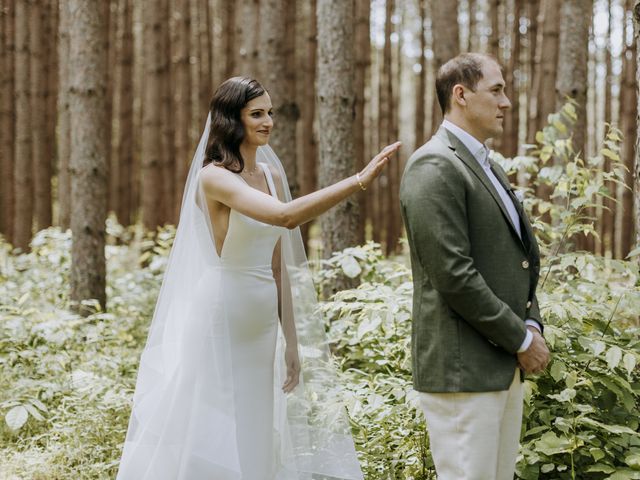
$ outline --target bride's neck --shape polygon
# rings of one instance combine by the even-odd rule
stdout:
[[[256,159],[257,147],[243,144],[241,144],[239,149],[241,155],[244,162],[244,169],[248,171],[253,171],[256,167]]]

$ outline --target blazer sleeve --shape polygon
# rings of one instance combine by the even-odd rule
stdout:
[[[465,203],[465,186],[462,174],[445,158],[436,154],[425,154],[409,164],[403,178],[401,201],[410,246],[414,249],[414,253],[433,288],[439,293],[450,309],[458,314],[488,340],[514,355],[525,339],[526,329],[524,321],[493,293],[475,267],[472,260]]]

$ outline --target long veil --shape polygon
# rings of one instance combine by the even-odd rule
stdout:
[[[237,445],[229,328],[220,276],[220,259],[216,253],[212,226],[199,182],[210,125],[210,115],[192,161],[185,187],[179,223],[145,347],[142,353],[130,421],[117,480],[258,480],[242,478]],[[290,288],[282,288],[281,302],[290,304],[292,308],[282,309],[283,315],[292,311],[296,325],[301,366],[301,382],[291,394],[284,394],[281,389],[287,372],[284,363],[284,337],[279,326],[274,369],[274,437],[276,464],[273,480],[359,480],[363,478],[357,458],[328,345],[299,229],[281,229],[282,271],[287,272]],[[286,202],[291,201],[286,175],[278,158],[269,146],[258,148],[257,160],[279,170]]]

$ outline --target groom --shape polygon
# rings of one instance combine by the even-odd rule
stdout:
[[[414,387],[418,392],[427,423],[432,453],[439,480],[513,480],[522,419],[523,388],[521,371],[538,374],[549,362],[549,353],[542,335],[542,325],[535,292],[539,274],[539,252],[531,226],[502,169],[489,158],[485,141],[502,133],[505,112],[511,105],[504,92],[505,83],[500,68],[494,57],[468,52],[451,59],[439,69],[436,80],[437,97],[445,119],[433,138],[415,152],[408,161],[401,184],[400,200],[410,248],[414,287],[412,348]]]

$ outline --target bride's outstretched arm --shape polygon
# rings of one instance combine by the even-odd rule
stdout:
[[[237,175],[225,169],[214,166],[205,167],[200,175],[205,194],[209,200],[217,201],[245,215],[263,222],[292,229],[320,215],[352,194],[367,186],[377,177],[388,162],[391,155],[397,151],[400,146],[400,141],[386,147],[371,160],[360,173],[347,178],[334,184],[286,203],[282,202],[267,194],[254,189],[241,180]]]

